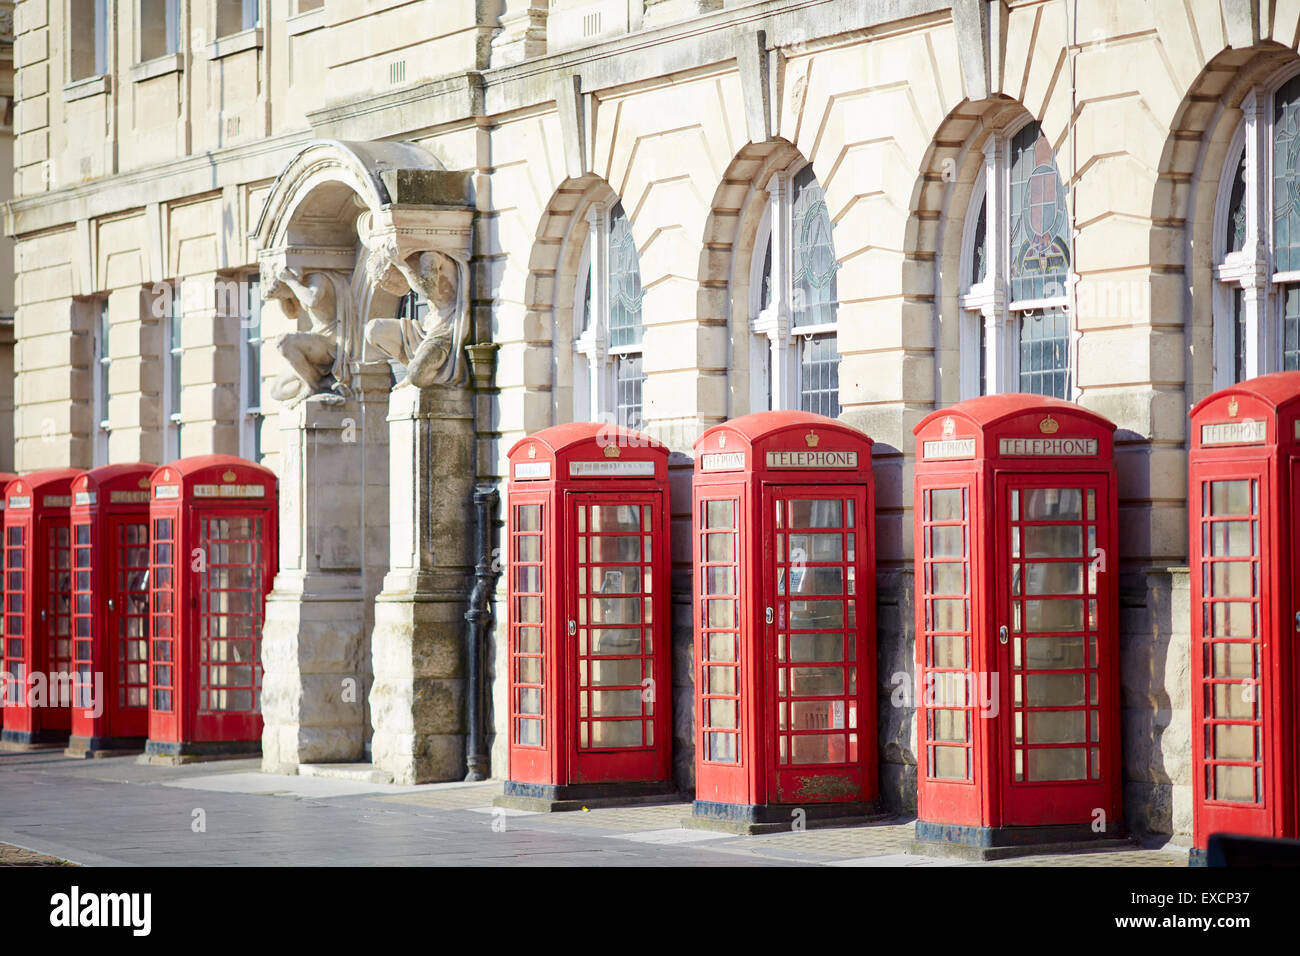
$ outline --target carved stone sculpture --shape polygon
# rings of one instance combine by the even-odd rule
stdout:
[[[348,280],[340,274],[325,270],[313,271],[301,276],[294,269],[284,268],[275,277],[264,297],[280,300],[287,316],[295,323],[304,311],[310,322],[310,330],[285,333],[275,339],[274,345],[290,366],[271,386],[271,397],[292,405],[312,395],[343,390],[346,385],[346,349],[340,347],[343,334],[350,324],[350,293]]]
[[[426,251],[402,260],[393,256],[384,263],[369,263],[368,268],[374,273],[395,268],[411,289],[428,303],[428,312],[421,321],[411,317],[371,320],[365,327],[365,341],[378,351],[404,366],[407,371],[397,387],[408,385],[421,388],[437,385],[464,385],[468,382],[467,363],[463,353],[469,330],[466,266],[451,256],[435,251]],[[372,259],[384,250],[372,249]]]

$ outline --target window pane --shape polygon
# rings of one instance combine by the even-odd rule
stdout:
[[[1284,287],[1284,308],[1282,333],[1283,347],[1283,370],[1300,370],[1300,286],[1289,285]],[[1296,257],[1300,260],[1300,251]]]
[[[1300,269],[1300,195],[1296,194],[1300,186],[1300,76],[1286,83],[1275,95],[1275,124],[1273,150],[1273,199],[1274,267],[1277,272],[1284,272]]]
[[[981,201],[976,223],[974,243],[972,252],[970,281],[972,285],[983,282],[987,274],[987,198]]]
[[[1011,153],[1010,232],[1011,236],[1010,265],[1012,301],[1054,298],[1065,294],[1070,263],[1068,214],[1065,190],[1058,171],[1053,148],[1036,123],[1032,123],[1013,138]]]
[[[1023,313],[1020,324],[1020,391],[1065,399],[1069,398],[1070,385],[1069,364],[1069,326],[1067,312],[1059,309],[1031,310]]]
[[[807,165],[792,180],[792,248],[793,252],[791,322],[793,328],[833,323],[835,319],[837,299],[836,273],[839,269],[832,237],[832,226],[823,192],[813,172],[812,165]]]
[[[640,429],[642,425],[642,390],[644,379],[642,368],[642,355],[638,353],[630,353],[615,356],[616,379],[617,423],[622,426],[633,429]]]
[[[1246,324],[1244,308],[1244,290],[1237,286],[1233,291],[1233,382],[1240,382],[1246,379]]]
[[[630,225],[620,203],[615,206],[610,214],[609,257],[610,265],[609,287],[610,309],[608,333],[610,347],[641,345],[643,332],[641,313],[643,295],[640,276],[638,255]]]
[[[837,337],[834,332],[801,338],[799,348],[800,359],[799,394],[801,410],[812,412],[836,418],[840,412],[838,375],[840,358],[837,346]]]
[[[1237,158],[1233,183],[1230,195],[1225,238],[1225,251],[1229,253],[1240,251],[1244,248],[1246,228],[1245,179],[1245,158],[1244,150]]]

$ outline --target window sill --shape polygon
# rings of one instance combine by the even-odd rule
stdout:
[[[139,63],[132,67],[132,78],[135,83],[173,73],[183,72],[183,58],[181,53],[172,53]]]
[[[260,49],[263,45],[263,32],[261,28],[255,27],[240,32],[219,38],[208,46],[208,58],[214,60],[252,49]]]
[[[83,99],[109,92],[110,78],[106,73],[70,82],[63,87],[63,100],[67,102]]]
[[[325,11],[324,5],[313,10],[307,11],[288,18],[285,22],[288,35],[292,36],[304,34],[317,30],[325,25],[324,15]]]

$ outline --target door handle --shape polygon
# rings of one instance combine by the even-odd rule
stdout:
[[[574,619],[569,619],[567,626],[567,631],[569,636],[572,636],[576,634],[576,623]]]
[[[109,611],[113,611],[115,608],[115,603],[113,598],[109,598],[107,602],[107,607]]]
[[[765,610],[765,623],[769,625],[774,624],[774,612],[772,607],[768,606]]]
[[[1008,629],[1006,625],[1002,625],[999,629],[999,642],[1004,645],[1008,643],[1009,635]]]
[[[1300,611],[1298,611],[1295,618],[1296,622],[1296,630],[1300,633]]]

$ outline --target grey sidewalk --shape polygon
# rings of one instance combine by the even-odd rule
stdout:
[[[55,753],[0,754],[0,841],[87,865],[327,865],[760,866],[785,865],[882,866],[974,865],[906,853],[912,822],[739,837],[680,828],[689,806],[677,804],[553,814],[492,810],[501,782],[405,787],[314,777],[261,774],[256,760],[226,761],[172,768],[141,766],[129,757],[87,761],[70,760]],[[1184,866],[1186,849],[1168,848],[1026,858],[986,865],[1123,866]]]

